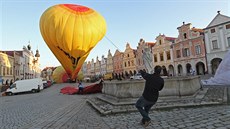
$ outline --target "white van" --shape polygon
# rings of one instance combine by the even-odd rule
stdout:
[[[6,91],[6,95],[12,95],[16,93],[25,92],[31,92],[33,93],[38,92],[44,88],[43,86],[42,79],[40,78],[35,78],[35,79],[19,80],[13,83]]]

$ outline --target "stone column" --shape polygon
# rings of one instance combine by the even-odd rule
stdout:
[[[212,74],[212,68],[210,63],[208,62],[207,66],[208,68],[208,73],[211,74]]]

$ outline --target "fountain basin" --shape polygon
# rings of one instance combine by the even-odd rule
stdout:
[[[188,77],[184,77],[168,78],[164,78],[165,84],[163,89],[159,94],[160,97],[177,96],[181,97],[182,96],[189,96],[193,95],[201,88],[199,76],[190,76]],[[110,95],[120,99],[125,98],[136,98],[141,96],[144,89],[145,81],[146,80],[128,80],[124,81],[110,81],[104,82],[102,92],[103,93],[107,95]]]

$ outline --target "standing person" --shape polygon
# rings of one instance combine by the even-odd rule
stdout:
[[[144,90],[141,97],[137,100],[136,105],[135,105],[138,110],[142,116],[141,124],[145,127],[149,125],[151,119],[150,118],[148,114],[149,114],[149,111],[153,105],[157,102],[159,95],[159,91],[163,89],[164,85],[164,81],[163,78],[160,77],[161,69],[161,67],[160,66],[156,66],[154,69],[154,73],[153,74],[149,74],[141,70],[140,72],[143,78],[146,80]]]
[[[82,83],[83,82],[79,82],[78,89],[79,87],[79,89],[78,93],[81,94],[83,94],[83,91],[84,87]]]
[[[10,87],[13,83],[13,80],[11,78],[10,85]]]

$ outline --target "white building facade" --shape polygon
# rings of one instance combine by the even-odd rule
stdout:
[[[220,14],[220,11],[218,11],[218,13],[215,17],[205,29],[205,41],[206,53],[208,68],[208,73],[211,74],[215,74],[216,71],[220,63],[224,57],[226,53],[230,50],[230,17]]]

